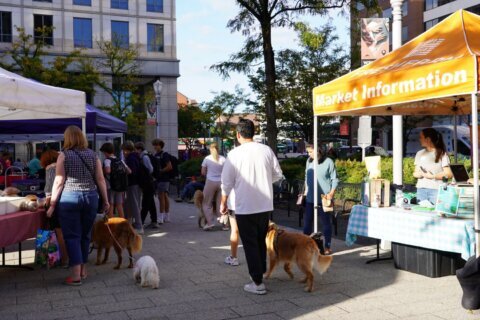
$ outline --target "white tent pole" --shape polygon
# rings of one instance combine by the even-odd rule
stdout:
[[[317,177],[318,155],[318,116],[314,116],[314,139],[313,143],[314,147],[314,157],[313,162],[314,164],[313,169],[314,167],[313,178],[313,183],[314,205],[314,220],[313,218],[314,226],[314,230],[313,228],[314,233],[316,233],[318,228],[318,188]]]
[[[84,117],[80,119],[82,119],[82,131],[86,137],[86,117]]]
[[[454,157],[455,163],[458,163],[458,143],[457,141],[458,137],[457,132],[457,125],[458,117],[456,113],[454,115],[454,151]]]
[[[393,183],[397,185],[403,185],[403,117],[397,115],[392,118],[393,132]],[[402,8],[403,0],[390,0],[392,8],[392,15],[393,19],[392,28],[392,49],[394,50],[402,46]]]
[[[479,235],[478,230],[480,230],[480,222],[479,183],[479,163],[478,134],[478,102],[476,93],[471,95],[472,105],[472,142],[473,156],[472,163],[473,167],[474,189],[474,204],[475,228],[477,231],[475,235],[476,243],[476,256],[480,258],[480,239]]]

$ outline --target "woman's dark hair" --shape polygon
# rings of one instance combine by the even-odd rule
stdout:
[[[103,144],[100,149],[101,152],[105,152],[109,154],[113,154],[114,152],[114,147],[113,143],[109,142],[107,142]]]
[[[435,162],[437,163],[439,162],[441,157],[446,153],[446,147],[444,143],[442,134],[436,130],[432,128],[426,128],[421,131],[424,137],[430,139],[436,151]]]
[[[326,159],[326,155],[323,149],[319,146],[317,149],[318,157],[318,163],[321,164]],[[314,147],[313,143],[309,142],[307,142],[305,148],[308,149],[314,149]],[[311,162],[314,160],[310,158],[309,157],[309,161]]]
[[[247,119],[240,119],[240,120],[236,128],[237,132],[241,135],[240,136],[246,139],[252,139],[254,135],[255,129],[254,123],[251,120]]]

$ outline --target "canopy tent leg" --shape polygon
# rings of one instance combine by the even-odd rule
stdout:
[[[458,144],[457,140],[458,138],[457,129],[457,125],[458,117],[456,113],[454,115],[454,138],[453,136],[454,142],[454,159],[455,163],[458,163]]]
[[[474,208],[475,226],[476,234],[475,232],[476,246],[476,256],[480,258],[480,240],[479,233],[480,227],[479,186],[479,163],[478,134],[478,105],[477,94],[471,94],[472,106],[472,155],[473,153],[472,162],[473,169],[474,187]]]
[[[314,230],[313,228],[314,233],[317,233],[318,229],[318,193],[317,175],[318,153],[318,116],[314,116],[314,139],[313,143],[314,149],[314,164],[313,169],[314,167],[313,178],[313,183],[314,205],[314,215],[313,219],[314,225]]]
[[[86,117],[82,117],[84,118],[81,118],[82,124],[82,131],[86,137]]]

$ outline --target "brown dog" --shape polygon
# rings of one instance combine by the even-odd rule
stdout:
[[[266,240],[267,250],[269,258],[269,269],[264,278],[269,278],[277,263],[284,261],[284,269],[292,280],[294,276],[291,269],[291,264],[294,258],[299,269],[305,274],[305,278],[300,283],[306,283],[305,291],[311,292],[313,289],[313,282],[314,278],[313,271],[313,267],[321,274],[327,271],[334,257],[321,255],[317,245],[313,239],[303,234],[288,232],[278,228],[275,223],[270,222],[268,229]]]
[[[113,246],[118,258],[118,262],[114,269],[119,269],[122,263],[122,249],[127,248],[129,255],[129,263],[128,268],[133,268],[133,263],[132,254],[135,253],[140,252],[142,248],[142,238],[135,231],[129,222],[123,218],[114,217],[107,220],[99,220],[94,225],[92,241],[97,245],[97,258],[96,265],[105,264],[108,260],[110,248]],[[105,250],[103,261],[101,261],[101,255],[104,248]]]
[[[204,225],[206,225],[206,218],[203,209],[203,205],[202,205],[204,197],[203,193],[201,190],[197,190],[194,194],[194,198],[193,196],[195,206],[197,207],[199,211],[198,220],[198,226],[199,228],[203,228]]]

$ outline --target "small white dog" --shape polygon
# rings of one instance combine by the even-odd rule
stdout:
[[[157,289],[159,286],[159,278],[158,269],[154,259],[150,256],[144,256],[137,260],[134,266],[133,273],[134,280],[138,283],[139,282],[142,287],[146,287],[150,286],[152,288]]]

